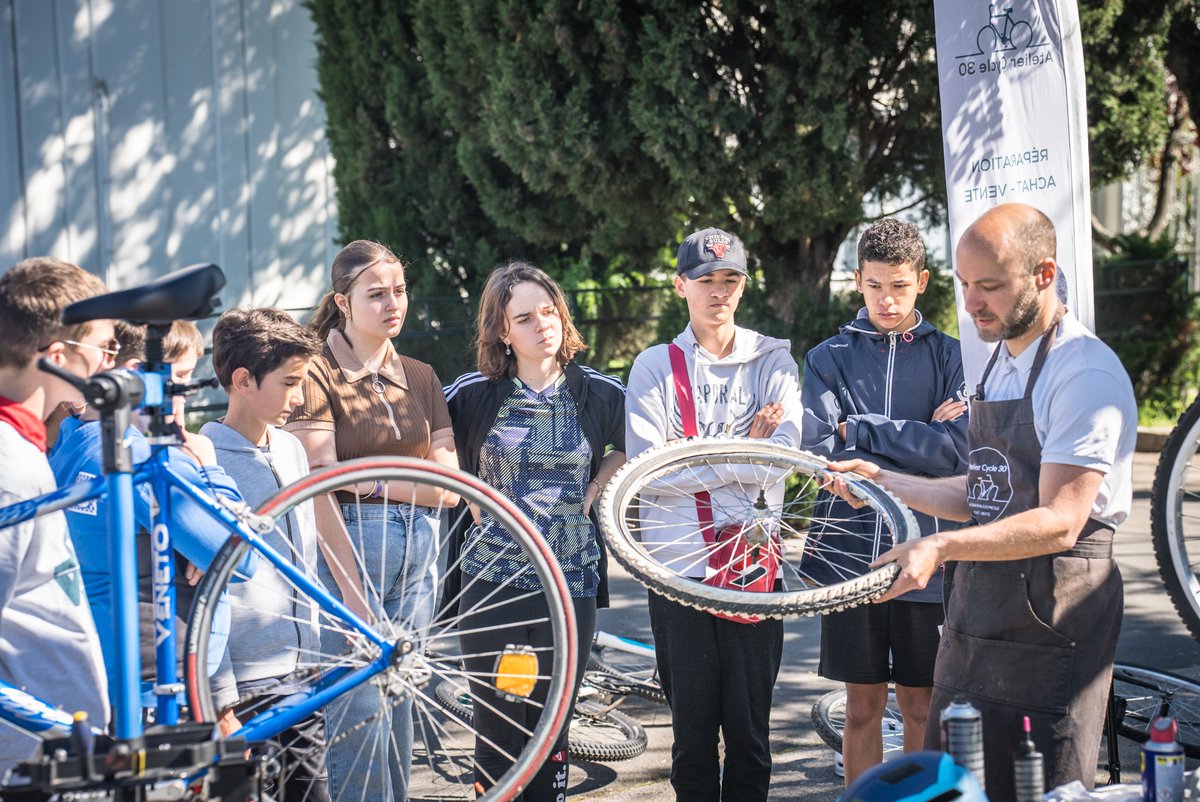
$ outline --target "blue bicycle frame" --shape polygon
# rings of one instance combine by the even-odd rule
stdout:
[[[170,531],[172,490],[182,493],[223,524],[233,535],[246,540],[261,559],[266,559],[322,610],[340,620],[380,648],[380,654],[369,664],[355,668],[344,666],[332,669],[308,687],[246,722],[235,735],[251,742],[269,739],[390,666],[395,646],[263,540],[248,524],[245,511],[233,511],[211,496],[208,491],[178,474],[169,464],[168,443],[152,440],[152,455],[132,471],[118,470],[99,478],[73,484],[37,498],[0,508],[0,530],[93,499],[106,498],[113,595],[117,676],[109,678],[115,723],[112,734],[118,739],[134,739],[143,735],[141,689],[134,486],[148,485],[157,503],[152,505],[151,554],[156,667],[154,688],[157,724],[179,724],[178,694],[183,687],[177,672],[176,631],[175,563]],[[62,737],[70,733],[71,716],[50,704],[0,680],[0,718],[39,738]],[[161,404],[170,368],[163,372],[141,373],[146,389],[146,405]]]

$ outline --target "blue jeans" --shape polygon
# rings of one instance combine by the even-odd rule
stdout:
[[[431,623],[435,599],[438,519],[429,508],[390,504],[342,505],[342,515],[367,575],[369,600],[376,608],[376,616],[404,624],[404,630],[422,637]],[[332,742],[327,755],[330,797],[335,800],[406,800],[413,739],[412,700],[397,704],[385,699],[381,688],[370,680],[329,705],[326,716],[327,738]],[[328,627],[322,629],[322,652],[336,655],[347,650],[343,635]],[[332,595],[340,596],[331,573],[322,556],[317,573]],[[356,724],[370,719],[370,723],[352,732]]]

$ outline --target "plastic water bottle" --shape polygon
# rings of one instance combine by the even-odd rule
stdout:
[[[1176,741],[1177,727],[1175,720],[1166,716],[1152,719],[1148,741],[1143,745],[1142,758],[1142,785],[1144,802],[1182,802],[1184,786],[1184,751]]]
[[[1019,746],[1014,761],[1014,783],[1017,802],[1041,802],[1044,794],[1044,765],[1043,756],[1037,749],[1031,738],[1031,721],[1026,715],[1023,720],[1024,739]]]
[[[940,721],[942,750],[950,755],[957,764],[972,772],[981,787],[985,787],[985,771],[983,741],[982,720],[980,712],[965,699],[960,698],[955,700],[942,711]]]

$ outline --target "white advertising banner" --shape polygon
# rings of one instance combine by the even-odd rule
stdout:
[[[955,246],[965,229],[990,207],[1017,201],[1040,209],[1052,219],[1056,227],[1060,298],[1085,325],[1094,329],[1089,174],[1082,46],[1076,0],[1014,0],[1003,5],[974,0],[935,0],[936,37],[951,245]],[[965,373],[969,389],[977,384],[992,346],[981,342],[958,293],[958,307]]]

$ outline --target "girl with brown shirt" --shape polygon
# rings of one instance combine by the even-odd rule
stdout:
[[[396,353],[391,341],[403,326],[408,304],[404,264],[382,244],[359,240],[346,245],[333,260],[332,289],[322,300],[310,324],[326,342],[304,384],[305,401],[293,414],[286,428],[302,440],[313,468],[364,456],[401,456],[426,458],[451,467],[458,467],[450,420],[440,382],[430,365]],[[433,613],[439,520],[434,510],[457,504],[457,497],[433,487],[394,481],[368,483],[316,505],[318,530],[323,533],[320,575],[327,587],[356,611],[378,620],[384,618],[416,634],[426,630]],[[332,798],[406,800],[413,738],[412,701],[383,700],[381,688],[368,682],[330,704],[327,714],[329,740],[328,767]],[[325,629],[321,650],[334,654],[345,652],[349,645],[339,633]],[[355,726],[378,717],[391,718],[390,727]],[[355,557],[348,528],[360,553]]]

